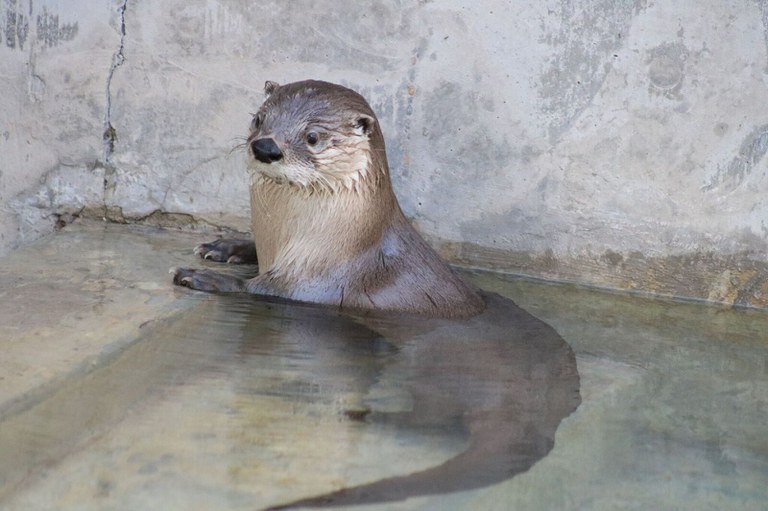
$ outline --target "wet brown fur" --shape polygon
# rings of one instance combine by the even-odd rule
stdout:
[[[177,274],[177,281],[182,284],[213,291],[242,291],[346,308],[399,311],[439,317],[470,317],[482,311],[484,304],[478,293],[450,268],[409,224],[400,207],[392,189],[383,136],[374,112],[362,96],[348,88],[322,81],[305,81],[282,85],[267,81],[265,102],[255,116],[247,142],[251,180],[252,227],[260,271],[260,275],[241,284],[218,280],[208,289],[204,283],[196,287],[196,278]],[[255,159],[251,145],[255,140],[271,138],[284,154],[279,162],[263,163]],[[323,138],[323,150],[314,153],[306,144],[306,133],[318,129]]]

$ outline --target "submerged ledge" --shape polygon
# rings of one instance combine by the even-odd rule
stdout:
[[[502,250],[467,243],[430,240],[446,260],[461,267],[506,273],[558,283],[578,285],[599,290],[626,292],[630,294],[749,308],[768,310],[768,262],[755,253],[721,254],[706,252],[669,256],[646,256],[639,252],[624,254],[608,250],[601,254],[572,257],[559,257],[550,251],[540,254]]]

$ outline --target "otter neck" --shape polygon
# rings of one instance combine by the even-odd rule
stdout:
[[[350,260],[380,240],[384,231],[402,214],[386,175],[379,174],[381,182],[373,183],[356,190],[339,190],[332,193],[301,190],[290,184],[280,183],[256,177],[251,186],[252,227],[261,273],[309,275],[320,276],[332,272],[340,265]]]

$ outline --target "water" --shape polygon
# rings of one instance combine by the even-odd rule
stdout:
[[[107,226],[72,228],[2,262],[0,283],[18,292],[1,296],[4,323],[19,325],[1,340],[4,356],[0,363],[0,509],[258,509],[382,480],[365,493],[399,498],[393,487],[422,496],[370,506],[381,509],[764,509],[768,498],[768,314],[632,297],[482,274],[471,276],[480,286],[515,300],[531,317],[496,299],[489,315],[464,325],[386,317],[346,317],[317,308],[260,302],[247,297],[212,296],[171,288],[167,268],[179,264],[203,264],[190,257],[191,236]],[[41,290],[53,282],[62,289],[48,290],[46,314],[36,318],[18,313],[25,298],[40,306]]]

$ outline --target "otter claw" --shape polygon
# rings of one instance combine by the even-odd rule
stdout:
[[[255,248],[253,241],[248,240],[226,239],[219,239],[212,242],[199,244],[193,250],[194,254],[206,260],[225,263],[236,264],[257,263],[257,258]]]
[[[209,270],[182,268],[177,268],[172,270],[174,284],[192,289],[209,292],[241,292],[245,290],[245,284],[243,280],[235,276],[217,273]]]

